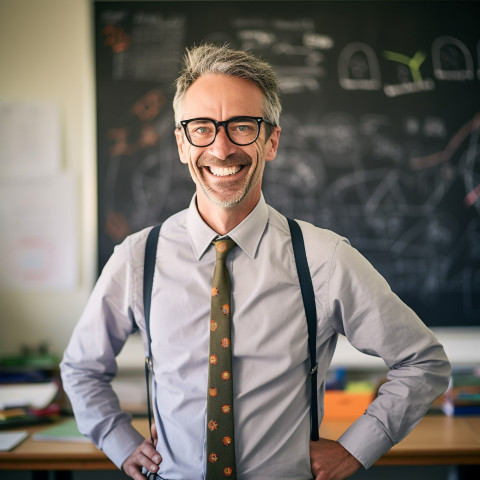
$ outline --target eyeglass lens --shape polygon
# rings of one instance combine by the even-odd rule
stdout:
[[[256,119],[238,117],[227,121],[225,126],[228,138],[235,143],[241,145],[246,145],[254,142],[258,136],[259,130],[259,123]],[[216,125],[212,120],[204,119],[200,119],[189,122],[187,126],[187,133],[191,142],[197,146],[206,146],[210,144],[214,141],[216,134]]]

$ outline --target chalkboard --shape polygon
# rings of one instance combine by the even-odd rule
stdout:
[[[418,2],[213,1],[171,2],[95,2],[96,91],[97,95],[99,264],[101,268],[114,248],[127,234],[158,222],[187,206],[195,189],[185,165],[179,163],[174,134],[172,103],[174,84],[185,47],[205,41],[229,44],[258,54],[273,64],[281,81],[283,107],[281,145],[276,159],[267,165],[263,190],[267,201],[287,215],[306,220],[346,236],[388,280],[393,290],[431,326],[457,326],[480,325],[480,10],[478,2]]]

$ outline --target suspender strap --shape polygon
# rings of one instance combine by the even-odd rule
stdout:
[[[147,238],[145,253],[144,268],[143,297],[146,336],[147,334],[148,352],[145,361],[145,371],[147,394],[147,401],[149,425],[149,431],[151,436],[152,418],[151,396],[150,389],[150,372],[152,368],[151,340],[150,331],[150,312],[151,298],[156,260],[156,254],[160,228],[160,224],[151,229]],[[153,438],[151,438],[152,442],[153,444]]]
[[[310,376],[311,378],[311,407],[310,411],[311,421],[311,433],[310,438],[315,441],[319,439],[318,412],[317,389],[317,376],[318,364],[316,360],[316,340],[317,318],[314,291],[306,256],[304,241],[301,229],[297,222],[291,219],[287,218],[291,234],[294,254],[301,290],[307,320],[308,332],[308,341],[311,366]]]

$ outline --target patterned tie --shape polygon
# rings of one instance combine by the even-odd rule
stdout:
[[[231,286],[230,278],[226,265],[226,257],[236,244],[231,238],[226,238],[213,242],[215,246],[217,259],[213,279],[211,297],[210,342],[207,411],[207,480],[216,480],[227,477],[236,480],[233,415],[232,353],[231,348],[231,316],[230,312]]]

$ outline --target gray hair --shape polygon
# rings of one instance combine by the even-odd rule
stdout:
[[[212,44],[204,44],[187,50],[183,60],[183,68],[176,82],[176,92],[173,102],[176,126],[180,124],[183,101],[187,90],[200,76],[207,74],[221,74],[234,76],[249,80],[259,86],[264,95],[263,116],[275,125],[279,125],[280,114],[282,109],[279,96],[280,92],[279,84],[275,73],[271,65],[250,53],[242,50],[234,50],[227,45],[219,46]]]

